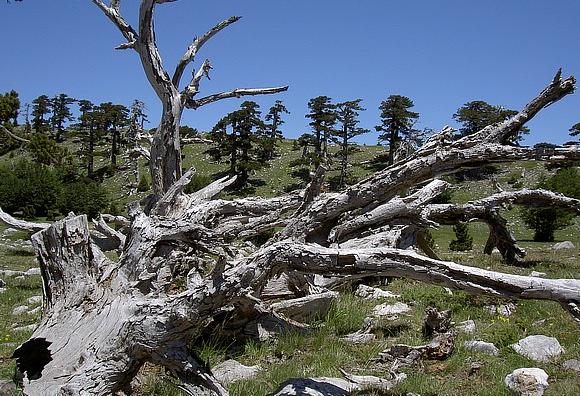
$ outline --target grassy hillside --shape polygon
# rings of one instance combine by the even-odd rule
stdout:
[[[563,370],[561,362],[568,359],[580,359],[580,332],[569,316],[555,302],[515,301],[515,312],[510,318],[491,314],[485,305],[507,302],[501,299],[476,297],[412,281],[397,279],[384,288],[402,294],[402,300],[413,307],[412,313],[394,322],[385,324],[377,340],[367,345],[352,346],[339,340],[341,336],[357,330],[377,302],[368,302],[353,296],[349,290],[341,290],[341,296],[327,317],[312,324],[315,331],[310,335],[282,334],[277,341],[262,343],[253,342],[242,346],[230,344],[229,340],[210,339],[197,348],[199,355],[214,365],[228,358],[234,358],[247,365],[259,364],[265,370],[255,379],[234,384],[231,389],[232,395],[265,395],[287,378],[302,376],[340,376],[339,368],[356,373],[384,375],[389,368],[373,361],[380,351],[397,343],[424,344],[420,331],[424,309],[430,305],[452,310],[455,322],[472,319],[476,322],[475,334],[459,336],[454,354],[445,361],[427,361],[422,367],[414,367],[406,371],[409,377],[393,395],[415,392],[424,395],[505,395],[504,377],[518,367],[541,367],[550,375],[550,385],[545,395],[580,395],[580,375],[576,372]],[[533,271],[547,272],[548,277],[580,277],[579,249],[553,251],[551,243],[532,242],[532,231],[525,228],[519,218],[517,208],[502,210],[518,241],[528,252],[526,259],[519,267],[502,264],[498,253],[488,257],[481,253],[487,237],[487,225],[475,223],[469,224],[474,240],[474,250],[462,253],[450,252],[448,246],[453,234],[450,226],[432,231],[441,258],[485,268],[526,275]],[[24,305],[34,306],[26,301],[31,297],[41,294],[41,281],[38,275],[22,279],[0,275],[7,284],[7,290],[0,296],[0,379],[10,378],[15,370],[10,356],[15,347],[30,337],[31,329],[14,329],[37,323],[41,314],[12,315],[13,308]],[[264,196],[279,195],[302,179],[293,176],[288,164],[301,153],[292,149],[292,142],[287,140],[281,146],[280,154],[269,167],[257,172],[252,178],[263,181],[255,184],[254,194]],[[517,355],[509,345],[533,333],[556,337],[567,351],[556,363],[537,363]],[[0,228],[0,270],[25,270],[36,266],[30,245],[23,241],[24,234]],[[541,164],[531,161],[502,166],[497,178],[501,185],[508,188],[507,182],[516,179],[524,186],[533,187],[545,171]],[[140,395],[180,395],[179,391],[160,369],[147,366]],[[227,165],[211,162],[204,152],[207,147],[201,144],[186,146],[184,167],[194,166],[199,174],[218,175]],[[490,181],[473,181],[455,185],[452,197],[453,202],[466,202],[495,192]],[[352,167],[353,174],[359,179],[372,171],[365,163],[383,151],[380,147],[366,146],[352,158],[360,164]],[[120,173],[104,181],[110,196],[120,203],[136,199],[125,194],[126,175]],[[470,339],[492,342],[501,350],[497,357],[471,352],[463,348],[463,342]],[[557,240],[569,240],[580,247],[580,221],[556,234]],[[14,161],[14,157],[4,156],[0,161]],[[97,164],[107,165],[105,160]]]

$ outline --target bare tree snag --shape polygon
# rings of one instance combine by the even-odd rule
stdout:
[[[153,193],[159,197],[168,190],[182,176],[181,147],[179,132],[181,118],[184,108],[196,109],[207,104],[224,99],[252,95],[272,94],[286,91],[288,87],[236,89],[232,91],[219,93],[198,99],[194,99],[199,92],[199,85],[204,76],[209,78],[210,60],[205,60],[197,72],[193,73],[191,82],[183,90],[179,88],[182,76],[189,64],[193,62],[198,52],[204,44],[220,31],[239,20],[239,17],[232,17],[220,23],[199,38],[194,40],[178,63],[172,79],[164,68],[155,39],[154,24],[154,12],[157,4],[172,2],[167,0],[142,0],[139,13],[139,26],[135,30],[121,15],[120,0],[111,1],[108,6],[103,0],[92,0],[121,32],[127,41],[116,49],[134,49],[139,56],[146,76],[162,103],[163,109],[160,123],[153,137],[150,152],[149,151]]]

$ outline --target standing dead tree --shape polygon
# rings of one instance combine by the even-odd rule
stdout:
[[[192,98],[209,63],[196,72],[190,85],[181,94],[176,88],[183,71],[205,41],[238,18],[223,22],[193,43],[170,80],[162,69],[153,38],[152,14],[155,4],[167,1],[142,0],[139,34],[123,21],[119,13],[119,1],[111,1],[108,7],[98,0],[93,0],[121,30],[129,42],[121,48],[133,48],[140,54],[147,75],[163,102],[164,113],[151,154],[158,199],[144,207],[135,202],[128,207],[128,218],[104,216],[95,221],[95,229],[120,250],[118,261],[109,260],[94,242],[86,216],[70,216],[49,226],[19,221],[2,212],[1,221],[35,233],[32,238],[42,272],[44,296],[44,317],[32,336],[14,352],[18,368],[24,375],[23,391],[28,395],[108,395],[126,389],[144,362],[159,364],[181,381],[181,387],[187,394],[228,395],[227,391],[213,376],[210,369],[187,347],[207,333],[225,326],[243,333],[260,318],[285,327],[301,327],[275,311],[261,297],[269,281],[282,273],[293,272],[352,278],[371,275],[404,277],[455,288],[474,294],[557,301],[580,322],[580,280],[535,278],[495,272],[426,257],[404,248],[415,244],[418,233],[427,225],[476,218],[493,224],[489,245],[505,251],[516,246],[502,220],[489,220],[487,214],[503,202],[526,203],[537,197],[535,204],[560,206],[578,212],[579,201],[540,191],[501,194],[460,206],[431,205],[429,201],[448,186],[435,177],[465,168],[532,158],[546,160],[580,160],[580,146],[563,146],[546,157],[529,148],[507,145],[510,136],[542,109],[574,91],[575,78],[562,79],[559,72],[548,86],[520,112],[503,123],[494,125],[455,142],[427,143],[404,162],[395,164],[338,193],[320,193],[318,179],[302,193],[273,198],[250,198],[231,201],[213,199],[235,179],[223,178],[192,194],[183,193],[194,173],[193,169],[180,176],[176,117],[185,106],[193,108],[225,97],[282,90],[240,90],[196,100]],[[242,241],[278,226],[284,229],[259,248],[251,248]],[[105,221],[117,222],[123,228],[114,231]]]
[[[155,39],[154,24],[154,12],[157,4],[168,3],[176,0],[141,0],[138,29],[134,29],[122,16],[120,10],[121,0],[111,0],[108,6],[103,0],[92,0],[118,28],[127,41],[115,49],[133,49],[139,55],[145,74],[162,103],[163,109],[161,121],[153,138],[150,153],[150,168],[153,192],[159,196],[168,190],[181,176],[181,149],[179,135],[180,121],[184,109],[194,109],[224,99],[250,95],[273,94],[287,90],[288,86],[269,88],[240,88],[199,98],[200,84],[204,77],[208,78],[212,67],[209,60],[205,60],[198,69],[193,71],[191,79],[185,88],[180,88],[181,80],[188,66],[192,63],[203,46],[219,32],[238,21],[240,17],[235,16],[221,22],[200,37],[195,38],[178,63],[171,78],[163,65]]]

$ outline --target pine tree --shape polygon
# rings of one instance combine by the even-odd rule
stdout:
[[[576,136],[580,134],[580,123],[577,123],[573,125],[569,130],[571,136]]]
[[[49,121],[44,117],[50,113],[50,98],[46,95],[41,95],[33,100],[32,103],[33,107],[32,111],[33,121],[32,120],[33,128],[36,133],[47,133],[49,130]]]
[[[274,156],[277,144],[283,137],[282,133],[279,129],[284,122],[282,118],[282,114],[291,114],[286,108],[281,100],[276,100],[275,104],[271,107],[265,117],[266,124],[264,130],[265,134],[263,144],[264,149],[261,156],[265,160],[271,160]]]
[[[490,125],[504,121],[516,114],[518,112],[499,106],[495,106],[483,101],[470,101],[459,108],[453,116],[454,119],[461,124],[458,137],[463,137],[473,134]],[[524,135],[529,133],[528,127],[521,127],[511,139],[512,144],[520,141]]]
[[[308,102],[308,107],[310,111],[305,117],[312,120],[309,124],[312,128],[313,134],[315,138],[315,144],[314,149],[316,157],[315,158],[315,167],[321,163],[326,161],[327,157],[327,145],[332,133],[336,120],[335,106],[331,102],[331,98],[324,96],[319,96],[312,99]]]
[[[88,100],[78,100],[79,110],[81,114],[79,118],[80,123],[78,124],[81,134],[81,140],[82,144],[81,149],[81,157],[86,161],[87,171],[87,175],[89,178],[93,176],[94,168],[94,151],[97,138],[97,131],[98,117],[96,113],[94,104]]]
[[[394,164],[394,155],[398,143],[412,133],[414,124],[419,117],[418,113],[408,110],[414,106],[412,100],[407,97],[399,95],[392,95],[382,102],[379,108],[381,111],[381,124],[375,127],[376,131],[380,133],[378,138],[379,142],[385,142],[389,146],[388,157],[388,165]]]
[[[111,137],[111,155],[110,157],[112,166],[116,166],[117,162],[117,155],[121,153],[119,149],[120,143],[120,128],[127,126],[129,123],[129,109],[122,105],[109,102],[100,103],[99,107],[102,113],[104,125],[104,129]]]
[[[449,249],[453,251],[463,251],[472,250],[473,246],[473,239],[469,232],[469,228],[467,223],[461,222],[452,227],[455,234],[456,239],[452,240],[449,245]]]
[[[336,105],[336,118],[341,127],[333,131],[333,140],[340,145],[340,150],[338,154],[341,165],[341,170],[339,182],[339,189],[345,188],[348,175],[348,159],[349,153],[352,149],[350,143],[353,138],[362,134],[370,132],[368,129],[358,128],[359,120],[359,112],[366,110],[360,106],[362,99],[355,99],[357,100],[343,102]]]
[[[230,162],[229,174],[237,177],[235,186],[241,189],[247,188],[251,171],[257,170],[269,165],[266,161],[260,159],[259,154],[263,149],[263,134],[264,124],[260,117],[259,105],[252,101],[247,101],[241,104],[240,109],[228,114],[217,123],[210,133],[210,138],[215,142],[213,147],[206,151],[214,160],[220,161],[224,160]]]
[[[7,124],[11,123],[11,126],[18,126],[18,117],[20,106],[20,102],[18,93],[14,90],[9,91],[4,94],[0,95],[0,124],[8,125]]]
[[[62,93],[50,99],[50,106],[52,114],[49,120],[51,128],[57,141],[62,141],[62,137],[64,130],[64,126],[65,122],[75,120],[69,106],[77,101],[73,98],[70,97],[66,94]]]
[[[541,242],[549,242],[554,241],[554,232],[570,225],[574,216],[572,213],[556,208],[551,207],[543,208],[536,208],[530,207],[522,209],[522,217],[526,225],[530,228],[534,230],[534,241]],[[551,177],[543,180],[536,187],[561,193],[569,197],[580,199],[580,170],[576,167],[570,167],[566,168],[560,169]]]

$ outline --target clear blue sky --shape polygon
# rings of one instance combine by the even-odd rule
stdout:
[[[580,75],[580,0],[495,0],[477,1],[455,0],[390,1],[384,0],[218,0],[204,1],[182,0],[158,6],[156,22],[158,44],[166,67],[170,72],[194,36],[201,34],[217,22],[231,15],[242,15],[243,19],[211,40],[198,56],[198,65],[208,56],[214,67],[211,81],[204,81],[201,95],[240,87],[291,85],[286,94],[256,98],[265,112],[275,99],[282,99],[292,113],[283,128],[286,136],[295,137],[307,130],[307,100],[318,95],[327,95],[338,101],[362,98],[367,109],[361,117],[363,127],[371,128],[378,123],[378,106],[389,94],[409,95],[421,116],[419,126],[439,129],[446,124],[454,125],[451,115],[464,103],[474,99],[519,110],[548,83],[559,66],[566,74]],[[111,101],[128,105],[136,98],[146,101],[153,127],[159,118],[160,105],[141,68],[137,55],[130,51],[114,51],[113,47],[122,43],[122,36],[90,0],[26,0],[22,3],[7,4],[2,0],[0,4],[0,29],[2,40],[2,59],[0,63],[0,93],[15,88],[25,103],[42,94],[53,95],[61,92],[96,102]],[[530,125],[533,134],[525,141],[530,144],[540,141],[559,143],[569,140],[568,129],[580,120],[580,97],[576,94],[543,111]],[[183,123],[202,130],[210,129],[222,115],[236,108],[241,100],[228,100],[196,111],[186,110]],[[126,19],[136,25],[138,0],[124,0],[122,9]],[[377,141],[373,132],[364,139],[369,144]]]

